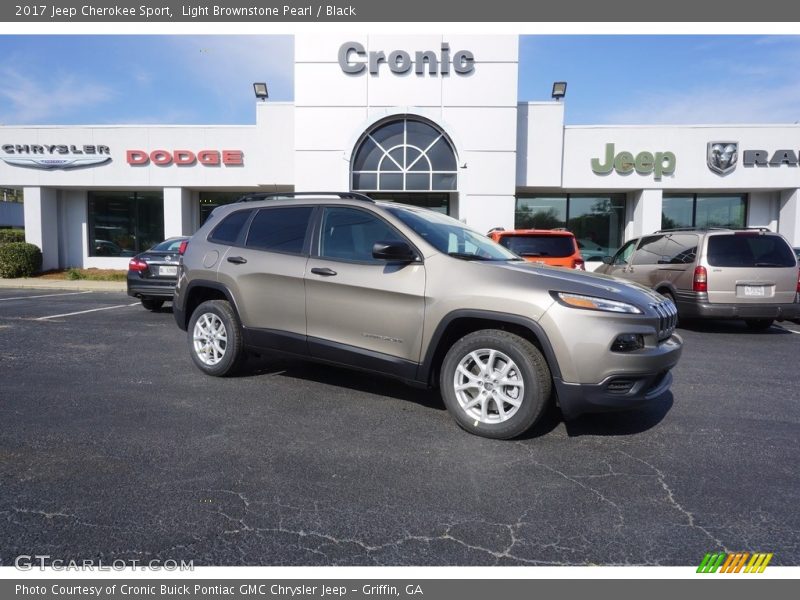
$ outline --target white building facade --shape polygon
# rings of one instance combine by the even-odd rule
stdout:
[[[627,239],[663,228],[701,226],[764,226],[784,234],[793,245],[800,246],[800,129],[797,125],[707,126],[564,126],[564,102],[518,102],[518,37],[510,36],[421,35],[417,36],[295,36],[295,88],[294,103],[258,102],[255,126],[170,126],[0,127],[0,187],[23,188],[26,239],[42,248],[45,269],[76,267],[125,268],[130,256],[167,237],[193,234],[214,207],[250,191],[362,191],[377,198],[411,203],[446,212],[483,232],[493,228],[565,227],[575,232],[590,260],[611,253]]]

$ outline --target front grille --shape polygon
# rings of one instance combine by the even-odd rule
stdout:
[[[650,305],[658,315],[659,319],[657,336],[659,341],[667,340],[673,333],[677,324],[678,314],[675,305],[669,300]]]

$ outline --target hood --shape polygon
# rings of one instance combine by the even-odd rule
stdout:
[[[640,305],[661,302],[665,299],[653,290],[634,282],[602,274],[578,270],[554,267],[525,262],[509,262],[507,263],[495,263],[491,266],[517,272],[522,276],[537,278],[537,282],[541,284],[543,279],[551,280],[547,286],[553,291],[558,291],[595,296],[613,300],[623,301]]]

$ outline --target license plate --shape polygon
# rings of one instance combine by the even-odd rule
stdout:
[[[744,295],[754,297],[762,297],[766,295],[764,286],[756,286],[744,285]]]
[[[177,266],[159,266],[159,276],[177,276]]]

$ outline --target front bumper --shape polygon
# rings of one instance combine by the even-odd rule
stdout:
[[[656,400],[670,389],[673,379],[671,370],[677,363],[682,352],[682,338],[674,334],[670,338],[661,344],[657,350],[645,350],[639,353],[637,361],[640,366],[647,365],[646,369],[622,370],[608,375],[598,383],[573,383],[564,381],[561,377],[553,377],[559,406],[566,419],[576,418],[582,414],[632,409],[640,407]]]

